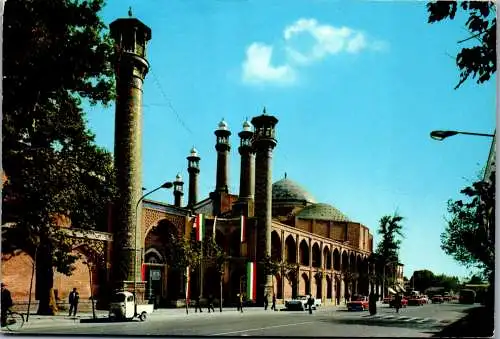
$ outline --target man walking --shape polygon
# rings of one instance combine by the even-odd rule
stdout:
[[[211,309],[213,313],[215,313],[214,304],[213,306],[214,299],[211,293],[208,298],[208,313],[210,313]]]
[[[276,296],[273,292],[272,303],[271,309],[275,311],[276,311]]]
[[[1,327],[2,327],[6,326],[7,320],[7,314],[9,310],[12,306],[13,304],[10,291],[6,288],[6,286],[2,281],[1,286]]]
[[[242,314],[243,312],[243,294],[239,294],[239,308],[241,312]]]
[[[264,297],[264,309],[267,310],[269,301],[268,298],[268,294],[266,293]]]
[[[313,300],[312,294],[309,294],[309,299],[308,297],[307,303],[309,307],[309,314],[312,314],[312,307],[314,303],[314,298]]]
[[[196,296],[195,299],[195,312],[196,314],[199,308],[200,312],[201,313],[202,313],[202,309],[200,303],[200,296]]]
[[[69,297],[69,302],[70,306],[69,311],[69,315],[70,317],[73,311],[73,316],[76,317],[77,310],[79,299],[79,293],[78,293],[76,288],[73,288],[72,292],[70,292]]]

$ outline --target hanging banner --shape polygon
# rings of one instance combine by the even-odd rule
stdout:
[[[256,300],[256,282],[257,284],[256,275],[257,275],[256,268],[256,263],[254,262],[251,262],[247,263],[247,299],[250,300]]]
[[[215,241],[216,235],[216,227],[217,217],[214,218],[213,229],[213,233],[212,237],[213,241]]]
[[[204,237],[205,229],[205,222],[203,214],[197,214],[195,221],[196,233],[196,240],[198,241],[202,241]]]
[[[186,303],[189,303],[190,298],[191,294],[190,287],[190,267],[186,267],[186,284],[185,288],[186,294],[185,299],[186,297]]]
[[[241,243],[245,242],[246,240],[246,217],[243,215],[241,215],[240,225],[241,233]]]

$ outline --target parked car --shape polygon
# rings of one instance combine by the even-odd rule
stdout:
[[[411,298],[407,299],[407,305],[410,306],[423,306],[425,302],[426,303],[423,297],[417,296],[413,296],[415,297],[409,297]]]
[[[452,300],[452,296],[447,292],[445,292],[443,296],[443,301],[448,302],[450,302]]]
[[[428,303],[430,302],[429,297],[427,295],[423,295],[422,298],[423,302],[427,304]]]
[[[351,301],[347,303],[347,307],[348,311],[361,311],[368,310],[369,306],[369,304],[368,297],[359,295],[356,295],[351,298]]]
[[[444,299],[442,295],[434,295],[432,298],[432,303],[443,303],[444,301]]]
[[[308,310],[308,296],[300,295],[293,299],[285,301],[285,305],[286,309],[291,310]],[[321,300],[314,298],[314,304],[312,305],[312,309],[315,310],[320,306],[321,306]]]
[[[408,300],[407,299],[403,297],[401,301],[401,306],[402,308],[406,308],[408,304]],[[389,306],[390,308],[395,307],[396,299],[394,298],[390,301]]]
[[[383,304],[390,304],[390,301],[394,298],[390,296],[388,296],[383,299]]]

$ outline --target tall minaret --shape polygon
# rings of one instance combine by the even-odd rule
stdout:
[[[218,129],[214,133],[218,139],[216,139],[217,161],[216,185],[215,192],[229,192],[228,185],[229,157],[230,145],[229,141],[229,137],[231,133],[226,122],[222,119],[218,126]]]
[[[266,255],[271,256],[272,205],[272,154],[277,142],[275,135],[275,129],[278,119],[273,116],[266,114],[265,107],[262,115],[253,118],[251,122],[254,127],[254,135],[253,146],[256,152],[255,191],[255,216],[257,219],[258,239],[257,262],[261,261]],[[265,286],[264,290],[257,291],[258,298],[262,298],[265,294],[272,295],[272,279],[271,275],[264,276],[263,271],[263,266],[258,268],[257,277],[261,277],[257,282],[257,286]]]
[[[115,45],[115,59],[116,98],[114,164],[116,171],[116,182],[118,193],[114,206],[114,229],[112,278],[115,288],[133,289],[139,281],[139,290],[144,290],[144,284],[141,280],[141,268],[142,258],[139,254],[142,247],[141,218],[141,208],[136,209],[136,205],[142,194],[142,108],[143,82],[149,68],[149,63],[145,58],[147,42],[151,39],[151,29],[137,19],[132,17],[118,19],[110,24],[110,31]],[[142,298],[144,294],[139,291],[137,297]]]
[[[174,204],[177,207],[181,207],[182,203],[182,196],[184,195],[183,191],[183,187],[184,183],[180,174],[181,173],[178,173],[174,182],[173,183]]]
[[[191,207],[198,202],[198,176],[200,172],[199,164],[200,158],[197,151],[195,147],[193,147],[190,152],[190,154],[187,158],[188,162],[188,167],[187,169],[189,174],[188,203],[188,207]]]
[[[240,138],[240,145],[238,149],[241,156],[239,201],[247,201],[254,198],[255,184],[255,160],[254,151],[252,145],[252,139],[254,134],[250,122],[246,120],[243,124],[243,130],[237,134]]]

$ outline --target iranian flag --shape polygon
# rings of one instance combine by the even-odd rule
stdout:
[[[250,262],[248,263],[247,264],[247,296],[248,300],[255,300],[256,298],[256,282],[257,284],[256,275],[257,275],[256,268],[256,263],[254,262]]]
[[[190,266],[186,267],[186,284],[185,288],[186,294],[186,302],[189,302],[190,298],[191,291],[190,290]]]
[[[241,229],[241,243],[245,242],[246,240],[246,236],[245,238],[246,232],[246,217],[243,215],[241,215],[240,227]]]
[[[195,221],[196,233],[196,240],[198,241],[202,241],[204,237],[205,229],[205,220],[203,214],[197,214],[196,217]]]

